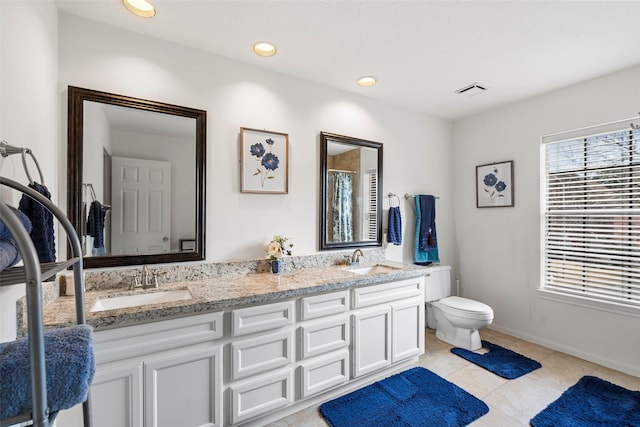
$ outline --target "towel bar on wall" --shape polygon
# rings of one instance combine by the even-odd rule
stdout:
[[[38,162],[36,158],[31,149],[23,147],[16,147],[9,144],[5,141],[3,139],[0,143],[0,154],[4,157],[8,157],[9,155],[18,154],[22,154],[22,161],[25,173],[29,181],[29,185],[34,183],[34,181],[31,177],[27,164],[26,155],[30,155],[32,159],[36,166],[40,179],[40,184],[44,185],[44,180],[43,175]]]
[[[405,193],[404,196],[405,199],[409,199],[414,197],[416,195],[411,195],[407,193]],[[435,196],[434,195],[435,199],[440,199],[440,197],[439,196]]]

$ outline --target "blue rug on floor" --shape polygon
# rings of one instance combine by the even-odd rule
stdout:
[[[491,343],[487,341],[482,340],[482,346],[489,351],[483,354],[460,348],[452,348],[451,352],[504,378],[509,379],[515,379],[532,371],[541,367],[540,363],[534,360],[502,347]]]
[[[399,426],[414,427],[425,426],[460,427],[465,426],[488,412],[489,408],[486,404],[454,384],[423,368],[417,367],[400,373],[320,405],[320,412],[331,427],[392,427]]]
[[[536,415],[530,422],[532,427],[635,427],[640,426],[640,391],[632,391],[593,376],[584,376],[578,382],[563,393],[557,400],[553,402],[545,409]]]

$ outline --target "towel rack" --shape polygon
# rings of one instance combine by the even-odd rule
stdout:
[[[91,201],[97,201],[97,197],[93,186],[91,183],[83,183],[82,185],[84,190],[88,190],[91,197]],[[100,205],[107,209],[111,209],[111,205],[102,204]]]
[[[31,375],[32,410],[24,413],[16,414],[4,419],[0,419],[0,426],[9,426],[30,421],[34,427],[49,427],[55,420],[58,412],[49,412],[50,400],[47,395],[47,385],[45,356],[43,314],[41,281],[54,276],[70,267],[73,269],[75,298],[76,324],[81,325],[86,324],[84,292],[83,261],[80,243],[75,230],[63,211],[44,196],[32,189],[0,175],[0,185],[11,188],[29,196],[53,214],[66,233],[72,256],[68,260],[59,262],[40,264],[33,244],[30,237],[18,219],[4,202],[0,202],[2,218],[15,240],[23,260],[23,266],[11,267],[2,271],[2,279],[0,287],[24,283],[26,287],[27,327],[27,340],[29,344],[29,352]],[[89,399],[89,395],[83,403],[83,424],[87,427],[91,426],[91,417]],[[16,149],[2,141],[2,153]],[[7,155],[19,153],[19,150],[5,154]]]
[[[23,167],[29,181],[29,184],[34,184],[34,181],[31,176],[28,168],[26,156],[30,155],[32,159],[35,164],[39,174],[40,179],[40,183],[44,185],[44,180],[43,175],[38,162],[36,158],[31,149],[23,147],[16,147],[9,144],[5,141],[3,139],[0,143],[0,153],[3,157],[7,157],[14,154],[21,154],[22,158]]]
[[[394,198],[395,197],[398,201],[398,206],[400,206],[400,197],[394,193],[391,193],[391,192],[386,196],[390,198],[390,199]],[[391,200],[390,201],[390,206],[391,204]]]
[[[405,199],[409,199],[415,196],[416,195],[411,195],[407,193],[405,193],[404,196]],[[440,197],[439,196],[435,196],[434,195],[435,199],[440,199]]]
[[[327,172],[338,172],[349,173],[356,174],[359,172],[356,170],[351,170],[333,169],[327,169]]]

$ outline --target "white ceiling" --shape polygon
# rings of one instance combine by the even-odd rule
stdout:
[[[475,113],[640,64],[640,1],[517,1],[449,1],[444,1],[266,0],[253,1],[237,0],[150,0],[157,8],[157,15],[150,19],[138,18],[127,11],[119,0],[56,0],[59,10],[162,39],[168,40],[243,62],[362,95],[445,119],[455,120]],[[261,58],[251,52],[251,44],[262,39],[277,44],[278,54],[271,58]],[[474,97],[453,94],[455,90],[478,81],[489,90]],[[355,80],[362,75],[375,75],[379,80],[377,86],[366,88],[358,87]]]

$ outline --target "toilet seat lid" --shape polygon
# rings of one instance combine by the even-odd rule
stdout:
[[[446,298],[439,300],[440,304],[447,307],[457,310],[472,313],[494,313],[491,307],[481,302],[465,298],[455,296],[451,296]]]

